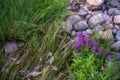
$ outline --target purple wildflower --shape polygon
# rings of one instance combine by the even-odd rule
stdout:
[[[92,48],[92,44],[93,40],[88,36],[85,37],[85,42],[87,47]]]
[[[82,32],[78,32],[77,34],[78,40],[78,44],[80,44],[84,45],[84,36]]]
[[[93,49],[97,49],[99,44],[98,42],[94,42],[93,45]]]
[[[112,59],[112,55],[108,55],[108,60],[111,60]]]
[[[98,48],[98,55],[100,55],[104,53],[104,49],[102,48]]]
[[[72,48],[77,51],[81,50],[81,45],[79,44],[77,44],[72,47]]]

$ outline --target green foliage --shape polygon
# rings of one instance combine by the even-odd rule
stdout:
[[[108,61],[106,54],[106,52],[103,54],[99,56],[91,53],[88,49],[84,49],[86,50],[83,50],[79,52],[73,52],[72,60],[70,64],[69,62],[68,70],[70,75],[70,79],[73,80],[117,80],[115,79],[119,78],[119,73],[120,75],[118,64],[119,66],[119,64],[111,60],[112,61]],[[119,71],[116,73],[114,72]],[[116,66],[116,70],[115,68]]]

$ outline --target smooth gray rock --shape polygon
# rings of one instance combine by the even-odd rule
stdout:
[[[83,21],[81,21],[79,22],[74,25],[74,29],[78,31],[82,31],[88,29],[88,26],[87,22]]]
[[[110,46],[116,51],[119,51],[120,49],[120,41],[118,41],[114,43]]]
[[[68,20],[69,21],[73,24],[73,25],[82,20],[80,16],[78,15],[73,15],[69,17]]]
[[[119,1],[117,0],[110,0],[110,5],[113,7],[115,7],[119,5]]]
[[[116,39],[116,40],[120,41],[120,30],[116,32],[116,37],[115,35]]]
[[[9,54],[7,53],[13,53],[17,51],[18,50],[18,46],[17,43],[13,42],[7,42],[5,46],[5,53]]]
[[[84,16],[88,14],[89,12],[88,8],[86,6],[82,5],[79,6],[81,7],[78,13],[79,15]]]
[[[110,8],[108,11],[109,16],[110,15],[114,15],[112,16],[116,15],[120,15],[120,10],[116,8]]]
[[[120,60],[120,54],[118,52],[115,57],[115,60],[118,61]]]
[[[72,31],[71,35],[72,33],[72,36],[76,36],[77,34],[77,32],[76,31]]]
[[[115,35],[117,33],[117,29],[112,29],[112,31]]]
[[[94,32],[90,29],[87,29],[86,32],[90,35],[94,34],[92,33]]]
[[[99,24],[105,22],[104,18],[103,18],[102,14],[97,14],[93,16],[88,20],[88,24],[90,28],[93,28]]]

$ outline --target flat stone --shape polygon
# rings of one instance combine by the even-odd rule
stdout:
[[[118,41],[114,43],[111,45],[111,49],[112,47],[115,51],[119,51],[120,49],[120,41]]]
[[[120,41],[120,30],[116,32],[116,37],[115,35],[116,39],[116,40]]]
[[[89,12],[88,8],[86,6],[82,5],[79,7],[81,7],[78,13],[80,16],[84,16],[88,14]]]
[[[118,30],[120,30],[120,27],[117,25],[115,25],[114,28]]]
[[[88,24],[90,28],[93,28],[99,24],[105,22],[104,18],[103,18],[102,14],[97,14],[93,16],[88,20]]]
[[[101,6],[105,0],[87,0],[86,2],[86,6],[91,10],[99,8]]]
[[[77,34],[77,32],[76,31],[72,31],[71,35],[72,33],[72,36],[76,36]]]
[[[5,53],[8,53],[6,54],[10,53],[14,53],[18,50],[18,46],[17,43],[13,42],[7,42],[5,46]]]
[[[115,35],[117,33],[117,29],[112,29],[112,31]]]
[[[120,15],[120,10],[116,8],[110,8],[108,11],[109,16],[110,15],[114,15],[112,16],[116,15]]]
[[[78,31],[82,31],[88,29],[88,26],[87,22],[83,21],[81,21],[79,22],[74,25],[74,29]]]
[[[120,24],[120,15],[116,15],[115,17],[114,15],[114,23],[119,24]]]
[[[117,7],[118,4],[119,6],[119,1],[117,0],[110,0],[110,5],[113,7]]]
[[[112,30],[108,30],[104,31],[99,31],[98,34],[99,39],[106,39],[110,41],[111,42],[115,41],[114,40],[114,37],[112,33]]]

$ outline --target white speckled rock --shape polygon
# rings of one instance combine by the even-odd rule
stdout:
[[[120,15],[116,15],[115,17],[114,15],[114,21],[116,24],[120,24]]]
[[[102,5],[105,0],[87,0],[86,2],[86,6],[90,9],[94,9],[98,8]]]
[[[5,53],[13,53],[17,51],[18,50],[18,46],[17,43],[13,42],[7,42],[5,46]]]
[[[88,29],[88,26],[87,22],[83,21],[81,21],[79,22],[74,25],[74,29],[78,31],[82,31]]]
[[[93,28],[97,25],[104,22],[105,21],[102,15],[103,14],[97,14],[93,16],[88,20],[88,24],[90,28]]]

